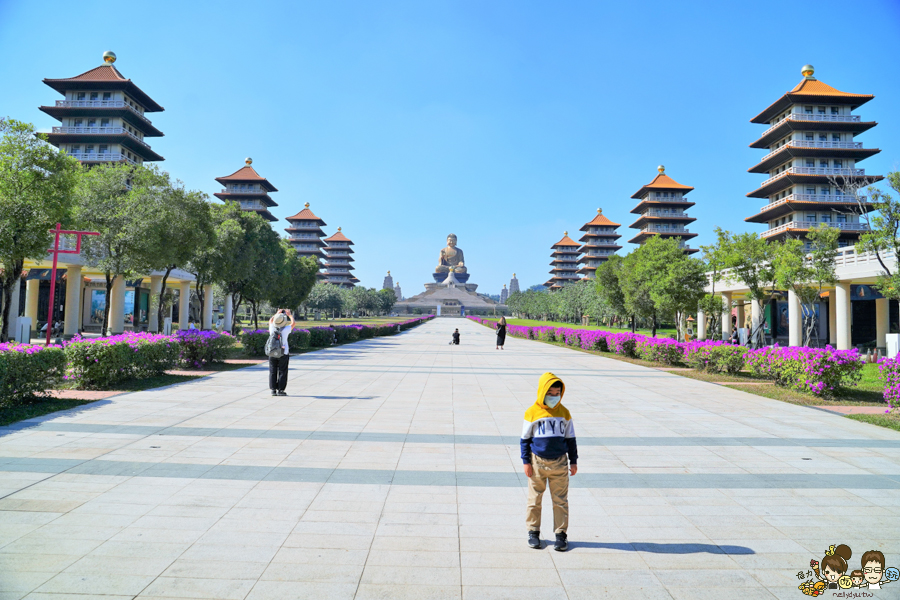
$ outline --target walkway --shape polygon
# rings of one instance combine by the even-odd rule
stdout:
[[[293,357],[288,398],[270,397],[265,366],[252,366],[160,390],[126,394],[0,432],[0,598],[63,598],[384,599],[729,598],[801,598],[796,575],[833,545],[843,543],[853,548],[852,570],[865,550],[881,549],[892,567],[900,564],[900,434],[822,411],[775,401],[676,375],[535,342],[508,338],[506,351],[495,351],[492,331],[461,319],[439,319],[403,334]],[[575,415],[581,458],[571,493],[570,552],[533,551],[525,546],[524,513],[525,492],[518,447],[523,410],[534,401],[537,377],[550,369],[568,383],[564,402]],[[462,331],[462,346],[447,345],[454,326]],[[887,585],[879,597],[896,597],[900,582]],[[553,537],[548,499],[543,538]]]

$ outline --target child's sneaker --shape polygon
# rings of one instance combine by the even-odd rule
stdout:
[[[540,531],[528,531],[528,545],[532,548],[537,549],[541,548]]]
[[[557,551],[562,552],[567,550],[568,546],[566,533],[557,533],[554,548]]]

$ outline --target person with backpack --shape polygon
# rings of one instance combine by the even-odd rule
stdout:
[[[265,351],[269,359],[269,384],[272,396],[286,396],[285,387],[286,389],[289,360],[289,351],[288,338],[293,328],[295,322],[291,309],[278,309],[269,321],[269,337],[266,343]]]

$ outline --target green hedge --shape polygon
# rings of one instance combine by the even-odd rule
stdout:
[[[0,406],[11,406],[36,400],[46,395],[46,390],[51,388],[65,376],[66,359],[63,349],[57,346],[44,347],[10,343],[11,344],[0,344]]]
[[[67,363],[67,379],[76,383],[80,388],[107,388],[113,384],[131,379],[141,379],[160,375],[179,364],[180,351],[179,344],[171,337],[156,334],[142,333],[126,333],[116,336],[93,339],[76,338],[73,342],[67,344],[64,350]]]

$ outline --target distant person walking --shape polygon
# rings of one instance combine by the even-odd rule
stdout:
[[[272,396],[286,396],[285,387],[286,389],[289,360],[289,349],[288,338],[293,328],[295,322],[291,309],[280,309],[269,319],[269,326],[270,342],[274,334],[280,336],[281,352],[277,347],[269,348],[269,341],[266,349],[269,359],[269,384]]]
[[[505,316],[501,316],[499,323],[498,321],[496,344],[496,349],[503,349],[505,342],[506,335],[507,331],[507,323],[505,319]]]

